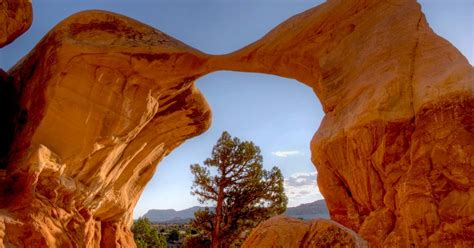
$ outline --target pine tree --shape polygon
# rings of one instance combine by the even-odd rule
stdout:
[[[204,166],[197,164],[191,165],[191,170],[195,177],[191,193],[198,196],[198,200],[202,203],[209,203],[215,206],[215,210],[208,208],[195,213],[195,219],[192,224],[210,237],[212,248],[230,247],[239,243],[253,227],[262,221],[274,215],[281,214],[286,210],[287,200],[283,186],[284,180],[280,170],[274,166],[270,171],[263,169],[263,160],[260,148],[250,141],[241,141],[237,138],[232,138],[228,132],[224,132],[213,149],[210,157],[204,161]],[[211,170],[216,171],[216,175],[211,175]]]

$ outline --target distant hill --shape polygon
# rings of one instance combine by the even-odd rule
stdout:
[[[148,219],[152,222],[157,223],[176,224],[180,224],[187,223],[194,219],[194,212],[195,212],[200,209],[204,209],[206,207],[204,207],[195,206],[190,208],[178,211],[177,211],[173,209],[167,209],[163,210],[155,209],[149,210],[143,217],[149,218]]]
[[[155,209],[149,210],[143,217],[147,218],[152,222],[156,223],[173,224],[181,224],[188,223],[193,220],[194,216],[194,212],[200,209],[204,209],[204,207],[195,206],[190,208],[178,211],[171,209],[167,209],[163,210]],[[311,203],[304,204],[294,207],[289,207],[284,214],[285,215],[296,218],[309,219],[322,218],[329,219],[329,216],[325,201],[323,200],[318,200]]]
[[[283,214],[285,215],[296,218],[301,218],[307,220],[307,219],[311,219],[320,218],[329,219],[329,213],[326,204],[325,200],[318,200],[311,203],[302,204],[298,206],[294,207],[290,207],[286,209],[288,210]]]

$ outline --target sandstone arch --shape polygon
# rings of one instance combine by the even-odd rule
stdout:
[[[415,0],[382,1],[366,0],[362,1],[330,1],[289,19],[258,41],[234,53],[218,56],[207,55],[150,27],[123,16],[101,11],[82,12],[68,18],[56,26],[30,53],[7,73],[18,94],[20,109],[13,120],[15,135],[7,157],[7,168],[0,182],[0,238],[5,245],[46,246],[134,246],[129,227],[134,205],[160,160],[186,139],[201,133],[208,128],[211,118],[210,108],[193,82],[201,76],[216,70],[230,70],[267,73],[296,79],[312,87],[322,104],[326,115],[312,142],[313,161],[319,170],[319,186],[327,201],[333,219],[354,230],[375,246],[468,246],[474,244],[473,203],[474,175],[474,71],[463,56],[447,42],[433,33]]]

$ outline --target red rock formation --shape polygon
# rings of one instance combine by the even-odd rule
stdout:
[[[134,247],[130,229],[133,209],[145,185],[151,178],[159,161],[185,140],[206,130],[210,123],[210,110],[203,97],[193,84],[194,79],[207,72],[203,66],[206,56],[199,52],[152,28],[125,17],[105,12],[90,11],[77,14],[57,25],[34,49],[29,55],[8,72],[14,79],[21,109],[15,118],[17,124],[13,143],[6,159],[8,165],[6,178],[2,183],[5,187],[0,202],[3,213],[0,222],[6,235],[0,237],[4,244],[32,247]]]
[[[10,43],[11,42],[23,33],[31,26],[32,22],[32,11],[31,0],[2,0],[0,3],[0,48]]]
[[[212,58],[212,64],[221,69],[269,73],[296,79],[312,87],[322,104],[326,114],[311,143],[312,159],[318,170],[318,185],[327,202],[331,218],[356,231],[374,246],[395,247],[472,247],[474,243],[474,190],[474,70],[464,57],[448,42],[435,34],[429,27],[419,5],[414,0],[381,1],[330,1],[291,18],[276,28],[260,40],[233,54]]]
[[[214,70],[230,70],[268,73],[296,79],[313,88],[327,113],[311,143],[312,159],[318,170],[318,184],[328,204],[332,219],[356,231],[374,247],[471,247],[474,243],[474,69],[454,47],[433,33],[415,0],[380,1],[376,0],[347,1],[333,0],[289,19],[258,41],[230,55],[209,56],[187,46],[150,27],[116,14],[94,11],[80,13],[65,20],[52,30],[29,55],[8,72],[14,84],[19,106],[12,119],[15,131],[6,156],[0,158],[8,167],[0,175],[0,242],[15,246],[133,246],[129,229],[134,205],[161,158],[186,139],[207,130],[210,120],[210,108],[192,82],[197,78]]]
[[[333,221],[329,220],[318,219],[311,221],[305,221],[283,216],[277,216],[267,220],[254,229],[242,246],[243,248],[270,247],[276,247],[289,248],[298,247],[302,248],[321,247],[338,247],[363,248],[368,247],[368,243],[353,231]]]

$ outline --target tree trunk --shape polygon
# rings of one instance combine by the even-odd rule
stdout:
[[[220,228],[222,217],[222,207],[224,196],[224,190],[223,183],[224,174],[221,178],[221,181],[219,187],[216,209],[216,217],[214,225],[214,229],[211,236],[211,248],[219,248],[220,244],[219,236]]]

